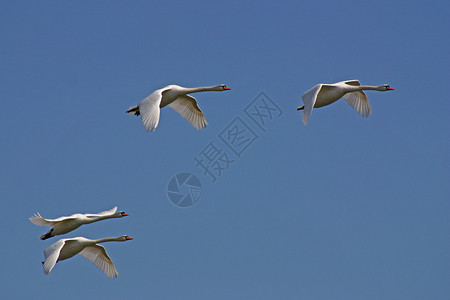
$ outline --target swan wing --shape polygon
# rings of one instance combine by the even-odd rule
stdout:
[[[195,98],[189,95],[185,94],[180,96],[174,101],[169,104],[170,107],[180,114],[183,118],[194,126],[197,130],[205,128],[208,123],[205,118],[204,115],[199,107]]]
[[[109,210],[100,212],[96,214],[85,214],[86,217],[97,217],[101,216],[110,215],[114,214],[117,210],[118,207],[116,205],[115,207]]]
[[[158,125],[160,116],[160,106],[162,99],[162,94],[165,90],[161,89],[155,91],[139,103],[139,109],[141,117],[142,122],[144,126],[147,131],[154,131]]]
[[[115,267],[114,264],[108,255],[104,247],[100,245],[96,244],[91,246],[86,246],[79,254],[89,260],[99,269],[103,272],[110,278],[115,278],[118,276],[118,272]]]
[[[46,219],[41,216],[39,212],[38,212],[28,219],[34,224],[38,226],[46,226],[50,227],[54,226],[57,221],[50,219]]]
[[[39,214],[41,213],[37,213],[33,215],[35,216],[29,218],[30,221],[34,224],[40,226],[45,226],[52,227],[61,222],[62,221],[75,220],[73,219],[77,219],[73,216],[75,215],[71,216],[67,217],[67,216],[56,218],[58,219],[48,219],[44,218]]]
[[[350,80],[346,81],[343,81],[342,83],[353,86],[359,86],[361,85],[359,81],[360,80]]]
[[[45,274],[49,274],[55,265],[58,260],[61,250],[64,246],[68,240],[69,239],[61,239],[56,242],[44,250],[44,254],[45,260],[43,263],[43,269]]]
[[[354,92],[346,93],[343,97],[351,107],[353,107],[361,116],[366,117],[370,116],[372,112],[370,104],[368,99],[366,95],[363,91],[356,91]]]
[[[118,207],[116,206],[111,209],[106,211],[101,211],[103,212],[98,213],[98,215],[107,215],[114,214],[116,212]]]
[[[302,118],[304,124],[306,125],[315,103],[317,99],[317,97],[322,87],[322,84],[317,84],[305,93],[302,97],[303,103],[304,101],[304,108]]]

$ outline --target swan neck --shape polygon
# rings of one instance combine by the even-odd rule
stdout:
[[[120,238],[121,237],[106,237],[108,238],[103,238],[95,240],[94,240],[96,244],[99,243],[109,242],[114,241],[121,241]]]
[[[89,218],[87,219],[87,223],[91,223],[106,219],[113,217],[110,215],[103,215],[105,216],[100,216],[93,218]]]
[[[358,90],[375,90],[379,88],[378,86],[372,86],[364,85],[360,85],[362,86],[358,86]]]
[[[210,91],[217,91],[217,86],[213,86],[209,87],[201,87],[189,88],[185,88],[184,91],[186,94],[199,92]]]

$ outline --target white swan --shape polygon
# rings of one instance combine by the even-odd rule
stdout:
[[[82,237],[78,237],[66,239],[61,239],[50,246],[44,251],[45,261],[42,262],[44,271],[45,274],[49,274],[57,262],[70,258],[77,254],[79,254],[89,260],[98,268],[106,274],[110,278],[117,278],[118,273],[112,261],[106,252],[105,248],[97,243],[113,241],[121,241],[132,240],[132,238],[126,235],[118,237],[106,238],[93,240]]]
[[[169,85],[161,89],[155,91],[143,100],[136,106],[130,107],[127,113],[137,115],[141,115],[141,119],[144,126],[147,131],[154,131],[158,125],[160,116],[160,109],[168,105],[180,114],[183,118],[194,126],[197,130],[205,128],[208,123],[205,118],[194,97],[187,94],[192,93],[210,91],[218,91],[231,90],[226,85],[222,84],[217,86],[207,87],[186,88],[176,85]]]
[[[98,213],[99,214],[74,214],[70,216],[65,216],[55,219],[45,219],[38,213],[28,219],[34,224],[40,226],[45,226],[52,227],[48,232],[40,237],[43,240],[47,239],[56,235],[64,234],[76,229],[82,225],[91,223],[106,219],[113,218],[119,218],[129,215],[122,211],[116,212],[117,206],[110,210]]]
[[[367,97],[363,90],[373,90],[382,91],[395,90],[386,84],[378,86],[362,86],[358,80],[351,80],[334,83],[335,84],[318,84],[313,87],[302,96],[304,104],[296,109],[300,110],[304,109],[302,118],[305,125],[306,125],[313,108],[316,108],[328,105],[336,101],[341,98],[345,99],[349,105],[353,107],[358,113],[364,117],[366,117],[370,115],[372,111]]]

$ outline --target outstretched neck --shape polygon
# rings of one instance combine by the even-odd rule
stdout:
[[[121,237],[106,237],[108,238],[103,238],[94,240],[95,243],[98,244],[96,243],[101,243],[115,241],[123,241]]]
[[[357,90],[375,90],[379,89],[379,86],[375,86],[361,85],[360,87],[359,85]]]
[[[217,86],[211,86],[209,87],[202,87],[188,88],[184,88],[184,91],[186,94],[199,92],[210,91],[220,91],[219,87]]]
[[[363,85],[353,86],[347,85],[347,88],[346,86],[345,91],[346,93],[359,91],[366,90],[380,90],[380,86],[373,86]]]
[[[90,218],[88,217],[86,221],[86,223],[91,223],[99,221],[110,218],[114,218],[114,215],[105,215],[103,216],[99,216]]]

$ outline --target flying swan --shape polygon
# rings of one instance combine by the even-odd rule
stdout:
[[[366,117],[372,113],[369,101],[363,90],[371,90],[384,91],[395,90],[386,84],[378,86],[362,86],[358,80],[350,80],[348,81],[343,81],[332,84],[318,84],[313,87],[302,96],[302,99],[305,104],[297,108],[297,110],[303,110],[303,114],[302,119],[304,124],[306,125],[313,108],[316,108],[328,105],[336,101],[341,98],[345,99],[349,105],[353,107],[361,116]]]
[[[47,239],[56,235],[61,235],[67,233],[76,229],[82,225],[91,223],[107,219],[114,218],[120,218],[129,215],[122,211],[117,212],[117,206],[110,210],[101,212],[97,214],[81,214],[77,213],[70,216],[66,216],[60,217],[56,219],[46,219],[41,216],[39,212],[29,219],[33,224],[40,226],[47,226],[52,228],[48,232],[40,237],[43,240]]]
[[[125,234],[119,237],[112,237],[93,240],[82,237],[78,237],[66,239],[61,239],[50,246],[44,251],[45,260],[43,263],[42,261],[44,273],[49,274],[59,260],[60,261],[65,260],[79,254],[89,260],[99,269],[103,272],[110,278],[116,278],[119,274],[112,261],[108,255],[104,247],[98,244],[100,243],[114,241],[121,242],[133,239]]]
[[[197,130],[205,128],[208,123],[197,103],[196,99],[188,94],[192,93],[210,91],[220,91],[231,90],[225,84],[209,87],[203,87],[187,88],[176,85],[169,85],[161,89],[156,90],[143,100],[137,105],[129,108],[126,113],[141,116],[142,123],[147,131],[154,131],[158,125],[160,116],[160,109],[168,105],[182,116],[187,121],[193,125]]]

